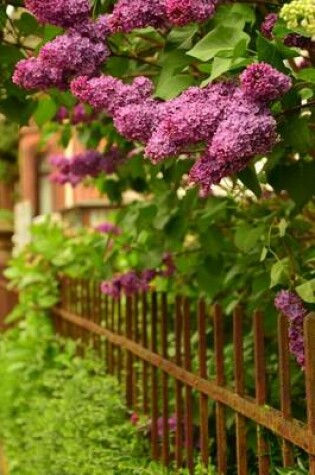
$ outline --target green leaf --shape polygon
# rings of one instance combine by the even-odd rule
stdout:
[[[194,79],[192,76],[183,74],[181,75],[174,75],[171,81],[167,81],[160,83],[156,91],[156,97],[163,98],[161,99],[167,100],[171,99],[179,95],[183,91],[194,84]]]
[[[234,241],[237,248],[241,250],[242,252],[246,253],[255,247],[259,240],[262,234],[264,229],[264,225],[260,225],[256,227],[252,226],[248,224],[244,224],[237,228]]]
[[[279,165],[273,168],[268,174],[268,180],[272,187],[279,193],[284,190],[288,192],[289,196],[293,199],[299,209],[306,204],[312,197],[315,193],[315,166],[313,162],[304,162],[300,161],[289,165]]]
[[[231,26],[243,29],[246,23],[254,24],[256,19],[254,7],[239,3],[236,4],[220,5],[213,20],[213,24],[223,24],[226,26]]]
[[[215,261],[213,262],[210,260],[208,258],[203,266],[198,266],[198,269],[196,277],[201,290],[205,293],[207,297],[213,299],[218,292],[222,289],[222,274],[217,270],[218,268]],[[216,271],[213,270],[216,269]]]
[[[0,8],[0,27],[2,30],[5,26],[7,21],[6,6],[7,5],[1,5]]]
[[[260,197],[262,192],[261,189],[257,174],[254,167],[247,167],[247,168],[238,173],[237,175],[241,182],[249,189],[259,198]]]
[[[304,283],[296,287],[295,289],[298,294],[305,302],[310,303],[315,303],[315,279],[311,279],[311,280]]]
[[[278,261],[272,266],[270,276],[270,288],[271,288],[281,283],[287,283],[287,282],[289,275],[289,258],[285,258]]]
[[[188,25],[184,27],[178,28],[173,28],[170,32],[167,39],[168,44],[172,44],[176,45],[177,49],[182,49],[186,50],[191,48],[193,38],[198,31],[198,27],[195,23],[191,25]]]
[[[232,63],[232,58],[215,57],[213,61],[212,66],[211,75],[208,82],[212,82],[212,81],[226,72],[229,71]],[[202,85],[207,85],[205,84],[204,84]]]
[[[11,66],[15,64],[18,61],[24,58],[24,57],[20,50],[16,47],[12,45],[5,45],[1,44],[0,47],[0,61],[3,67],[3,64],[11,65]]]
[[[288,69],[284,65],[283,61],[283,57],[276,46],[265,38],[259,33],[257,40],[257,46],[258,60],[266,62],[277,69],[283,72],[287,73]]]
[[[169,99],[174,97],[184,89],[193,84],[193,77],[189,75],[180,74],[183,70],[191,61],[191,59],[187,57],[184,51],[177,50],[164,54],[161,60],[162,68],[160,73],[158,82],[156,88],[155,96],[164,99]]]
[[[187,54],[202,61],[208,61],[222,53],[227,53],[231,56],[233,56],[233,52],[235,48],[241,40],[245,40],[246,46],[249,42],[249,37],[246,33],[239,29],[231,26],[218,25],[216,28],[209,33],[192,48]]]
[[[280,128],[280,132],[284,139],[286,144],[290,145],[298,152],[302,153],[306,153],[310,147],[310,142],[311,138],[309,126],[309,119],[306,117],[302,117],[298,115],[293,116],[289,117],[285,124]]]
[[[46,98],[40,100],[34,114],[34,118],[38,126],[42,126],[43,125],[50,120],[53,119],[57,112],[58,108],[55,102],[52,98]]]
[[[36,20],[34,16],[26,12],[23,12],[21,16],[18,20],[15,21],[15,24],[19,30],[20,34],[24,36],[35,35],[41,28],[39,24]]]
[[[307,68],[303,69],[294,75],[299,79],[308,82],[315,83],[315,68]]]
[[[0,111],[8,118],[13,121],[22,124],[20,125],[25,125],[28,123],[29,119],[33,112],[34,108],[34,101],[30,100],[23,101],[16,97],[12,96],[4,100],[0,101]]]

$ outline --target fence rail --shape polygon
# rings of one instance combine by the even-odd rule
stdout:
[[[249,319],[239,307],[234,312],[233,319],[228,322],[219,304],[208,308],[204,301],[192,302],[185,298],[177,297],[175,302],[168,302],[165,294],[148,293],[115,300],[101,294],[97,282],[64,279],[61,283],[61,304],[54,309],[53,315],[57,333],[82,341],[82,348],[91,345],[104,356],[108,372],[115,374],[125,385],[127,407],[134,412],[149,415],[152,458],[161,460],[166,466],[172,461],[179,467],[186,466],[192,474],[196,454],[207,465],[210,459],[215,462],[218,474],[253,474],[266,475],[272,473],[272,465],[296,466],[296,456],[309,460],[309,474],[315,475],[315,314],[310,314],[305,321],[306,368],[300,376],[305,382],[306,395],[300,397],[299,408],[300,419],[292,416],[296,408],[292,396],[291,362],[288,345],[288,329],[285,317],[279,316],[277,337],[278,347],[278,363],[274,362],[270,369],[266,352],[263,313],[258,311]],[[243,343],[250,321],[253,346],[250,350],[253,358],[244,357],[244,352],[249,351]],[[231,341],[226,341],[226,324],[232,324]],[[226,363],[227,358],[233,362],[233,375]],[[270,402],[270,386],[274,387],[272,400],[273,408]]]

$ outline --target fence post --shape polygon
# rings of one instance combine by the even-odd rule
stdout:
[[[235,393],[242,397],[245,395],[245,375],[243,339],[244,339],[243,332],[243,326],[244,316],[243,311],[240,307],[236,307],[233,313],[233,336],[234,358],[234,369],[235,389]],[[244,416],[238,413],[235,414],[236,438],[236,450],[238,475],[248,475],[247,456],[246,422]]]
[[[133,408],[133,383],[134,385],[133,376],[133,354],[129,351],[127,351],[126,356],[126,401],[128,409]],[[133,319],[132,311],[133,312],[132,298],[128,295],[126,298],[126,315],[125,313],[126,322],[125,335],[128,340],[132,340],[133,331],[132,327]]]
[[[312,445],[314,448],[315,444],[315,313],[313,312],[306,317],[304,321],[304,330],[305,352],[305,360],[306,358],[305,367],[306,389],[307,412],[308,426],[310,439],[314,441]],[[309,475],[315,475],[315,457],[314,453],[309,455]]]

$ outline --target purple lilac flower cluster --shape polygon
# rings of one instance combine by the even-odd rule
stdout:
[[[166,13],[167,17],[172,24],[182,26],[192,22],[202,22],[210,18],[214,15],[216,7],[219,2],[218,0],[166,0],[165,4],[166,8]]]
[[[311,48],[314,43],[311,38],[302,36],[302,35],[295,33],[289,33],[284,39],[284,43],[285,45],[290,47],[294,47],[307,50]]]
[[[137,272],[133,270],[120,275],[113,278],[111,280],[102,282],[101,287],[101,292],[112,297],[116,299],[120,297],[122,293],[128,296],[132,295],[136,293],[148,290],[150,282],[154,279],[156,275],[156,271],[153,269],[149,269],[142,272]]]
[[[57,122],[62,123],[66,120],[70,120],[71,125],[85,124],[89,123],[96,119],[97,115],[94,110],[92,113],[87,111],[83,104],[79,103],[73,107],[72,111],[69,111],[65,106],[61,106],[57,112],[55,119]]]
[[[175,433],[177,428],[177,419],[176,414],[172,414],[168,419],[167,421],[168,431],[171,433]],[[159,438],[162,438],[164,433],[164,419],[163,417],[159,417],[157,421],[157,425],[158,433]]]
[[[125,158],[117,148],[114,147],[105,154],[92,150],[88,150],[69,159],[62,155],[51,157],[50,162],[57,170],[51,174],[50,179],[55,182],[62,185],[69,183],[74,187],[88,177],[95,177],[102,173],[111,174],[115,172],[120,165],[124,162]]]
[[[193,22],[202,22],[212,17],[219,0],[118,0],[115,5],[112,13],[109,17],[109,26],[111,33],[121,32],[126,33],[138,28],[151,27],[159,28],[172,24],[181,26]],[[41,0],[26,0],[26,8],[34,14],[41,23],[50,23],[57,26],[68,28],[78,24],[84,24],[89,15],[91,9],[89,0],[48,0],[44,2]]]
[[[110,32],[107,15],[100,16],[96,22],[89,19],[90,5],[88,0],[49,0],[45,2],[38,0],[27,0],[26,7],[41,21],[68,28],[64,34],[56,37],[53,41],[47,43],[40,51],[39,56],[21,60],[17,65],[13,77],[13,81],[20,86],[28,90],[44,90],[51,87],[56,87],[62,90],[67,88],[71,80],[77,76],[84,75],[91,77],[99,74],[101,65],[110,55],[110,51],[105,42],[106,38]]]
[[[166,27],[171,24],[181,26],[194,22],[202,22],[209,19],[214,15],[216,7],[220,0],[118,0],[110,17],[109,22],[112,33],[121,32],[127,33],[137,28],[142,28],[150,26],[157,28]]]
[[[48,0],[44,1],[40,0],[25,0],[25,5],[28,10],[36,16],[39,21],[43,23],[48,23],[62,27],[69,27],[77,23],[81,23],[89,16],[90,8],[90,4],[89,0]]]
[[[118,226],[110,222],[104,222],[102,223],[101,223],[95,227],[95,230],[101,233],[106,234],[116,235],[116,236],[120,235],[122,231],[121,230]]]
[[[290,351],[295,357],[299,365],[303,368],[305,367],[305,355],[304,342],[303,321],[308,312],[299,296],[294,292],[286,290],[282,290],[277,294],[274,302],[277,309],[288,318],[289,324],[289,329]]]
[[[278,20],[278,15],[275,13],[269,13],[264,19],[264,20],[261,25],[260,30],[264,37],[268,39],[272,39],[274,37],[273,36],[272,32],[274,27]]]
[[[286,46],[291,47],[296,47],[302,49],[309,49],[312,44],[312,39],[301,35],[296,33],[290,33],[284,37],[283,42]],[[274,13],[269,13],[264,19],[262,23],[260,28],[261,32],[266,38],[270,40],[274,38],[273,29],[278,20],[278,15]]]
[[[170,253],[165,253],[163,257],[161,269],[148,269],[138,272],[134,270],[125,273],[115,277],[110,280],[102,282],[101,287],[101,292],[114,298],[119,298],[123,292],[127,297],[136,293],[148,290],[151,282],[158,276],[170,277],[176,272],[176,268],[173,257]]]
[[[45,90],[51,87],[56,87],[62,90],[66,89],[72,78],[85,75],[89,77],[98,76],[101,66],[111,54],[105,40],[111,34],[119,32],[129,32],[136,28],[141,28],[149,26],[159,28],[170,24],[181,25],[197,21],[203,21],[213,16],[218,0],[118,0],[114,7],[112,14],[102,15],[94,22],[90,19],[90,12],[91,8],[89,0],[48,0],[44,2],[40,0],[26,0],[26,8],[35,15],[40,22],[51,24],[68,29],[64,34],[57,37],[42,48],[38,56],[22,60],[17,64],[12,80],[18,85],[28,90]]]
[[[208,194],[213,184],[217,183],[224,177],[239,171],[246,167],[255,155],[269,153],[277,141],[276,122],[268,107],[268,102],[280,97],[291,88],[291,79],[263,62],[249,66],[242,74],[239,87],[233,83],[223,83],[211,84],[204,88],[194,87],[187,89],[177,98],[164,102],[152,98],[153,85],[149,79],[139,77],[130,85],[126,85],[121,81],[110,76],[95,78],[79,77],[71,83],[72,93],[80,100],[88,103],[96,109],[104,109],[113,117],[116,128],[127,139],[143,141],[146,145],[145,152],[146,156],[156,163],[170,156],[184,153],[189,147],[206,142],[205,152],[193,167],[190,173],[190,180],[200,185],[203,194]]]

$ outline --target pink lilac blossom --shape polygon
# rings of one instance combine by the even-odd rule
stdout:
[[[290,33],[284,37],[283,42],[286,46],[290,47],[294,47],[302,49],[309,49],[312,44],[312,39],[301,35],[297,33]],[[262,34],[268,39],[272,40],[274,37],[273,33],[273,29],[275,25],[278,20],[278,15],[274,13],[269,13],[265,18],[262,24],[260,29]]]
[[[52,68],[47,69],[44,63],[37,58],[30,58],[19,61],[16,66],[12,79],[14,83],[28,90],[35,90],[33,89],[44,90],[54,86],[63,89],[67,86],[66,85],[63,80],[62,72],[60,69],[51,67]]]
[[[101,223],[95,227],[95,230],[101,233],[108,234],[112,234],[117,236],[121,234],[121,229],[116,225],[112,223],[108,222],[104,222],[102,223]]]
[[[54,120],[59,123],[61,123],[65,120],[69,118],[69,113],[68,109],[64,106],[61,106],[58,110],[57,112]]]
[[[113,12],[110,18],[109,22],[112,33],[122,32],[126,33],[138,28],[143,28],[149,26],[157,28],[164,26],[166,18],[164,0],[118,0],[114,7]]]
[[[134,295],[134,294],[139,292],[148,290],[150,282],[154,279],[155,275],[156,275],[154,270],[139,272],[133,270],[115,277],[111,280],[102,282],[101,287],[101,292],[112,297],[116,299],[121,297],[122,292],[123,293],[128,296]]]
[[[163,107],[163,115],[153,131],[151,136],[146,145],[145,154],[155,163],[167,158],[168,156],[180,153],[185,147],[193,145],[203,141],[208,141],[213,135],[225,109],[229,103],[231,94],[235,88],[232,84],[221,83],[209,86],[203,89],[195,87],[189,89],[182,94],[176,99],[169,101],[167,105]]]
[[[109,151],[104,154],[93,150],[88,150],[80,154],[74,156],[70,159],[60,156],[51,157],[50,162],[57,170],[52,173],[50,177],[52,181],[63,185],[64,184],[69,183],[73,186],[75,186],[86,179],[88,177],[96,177],[102,173],[110,174],[115,173],[118,167],[125,161],[125,157],[121,153],[116,147],[112,147]]]
[[[250,66],[240,75],[241,88],[244,93],[253,99],[263,102],[268,102],[279,98],[290,89],[292,84],[290,78],[274,69],[268,64],[261,62]]]
[[[89,0],[25,0],[25,5],[28,10],[35,15],[38,20],[43,23],[48,23],[62,27],[69,27],[80,23],[88,18],[90,11],[90,4]]]
[[[88,36],[84,36],[77,32],[73,31],[60,36],[45,45],[41,50],[39,56],[40,61],[44,62],[48,69],[53,68],[57,68],[63,71],[63,76],[70,77],[80,74],[90,76],[97,74],[100,66],[110,54],[108,48],[100,41],[93,42]]]
[[[93,76],[99,73],[99,70],[102,64],[109,56],[110,52],[106,45],[101,41],[96,41],[92,40],[87,36],[83,36],[76,31],[72,31],[59,36],[52,41],[46,44],[41,50],[37,58],[32,58],[20,61],[17,65],[13,77],[13,81],[26,89],[40,89],[44,90],[50,87],[56,87],[62,89],[66,89],[70,81],[75,77],[82,74],[88,76]]]
[[[289,47],[294,47],[302,49],[309,49],[312,45],[312,39],[301,35],[296,33],[289,33],[284,39],[284,44]]]
[[[102,283],[101,288],[101,292],[114,298],[120,298],[121,294],[129,295],[148,290],[151,282],[158,276],[170,277],[176,272],[176,267],[171,253],[165,253],[163,257],[161,269],[147,269],[138,272],[134,270],[122,274]]]
[[[130,421],[132,425],[137,425],[140,419],[140,418],[138,414],[139,413],[133,412],[130,416]]]
[[[92,122],[97,116],[98,115],[93,112],[87,111],[83,104],[78,104],[73,108],[71,116],[71,124],[75,125],[79,124],[88,123]]]
[[[63,123],[66,120],[70,120],[71,125],[76,125],[80,124],[89,123],[93,121],[97,116],[96,112],[87,111],[85,106],[82,104],[78,104],[73,107],[72,111],[69,111],[66,107],[62,106],[58,110],[54,120],[59,123]]]
[[[278,20],[278,15],[274,13],[269,13],[271,14],[266,15],[260,29],[261,33],[268,39],[272,39],[273,37],[272,31],[275,25]]]
[[[165,277],[171,277],[176,271],[176,267],[175,262],[173,256],[170,252],[165,252],[167,253],[164,253],[162,262],[164,267],[164,269],[159,274]]]
[[[287,290],[281,290],[276,296],[274,303],[276,307],[282,314],[288,318],[289,324],[289,331],[290,351],[295,357],[299,365],[303,368],[305,367],[305,352],[304,341],[303,322],[308,312],[299,296],[294,292]]]
[[[67,89],[71,80],[79,75],[83,75],[91,77],[99,74],[101,66],[111,53],[105,41],[108,34],[109,34],[108,15],[103,15],[95,22],[87,19],[81,22],[74,22],[72,27],[67,32],[44,45],[37,58],[30,58],[18,62],[13,77],[13,81],[20,86],[28,90],[33,90],[37,89],[44,90],[52,87],[56,87],[62,90]]]
[[[157,123],[163,118],[164,104],[160,103],[152,99],[148,99],[138,104],[129,104],[119,108],[115,112],[113,119],[114,119],[114,124],[118,131],[125,137],[130,140],[135,140],[143,142],[148,142],[153,132],[156,123]]]
[[[72,92],[80,99],[99,109],[104,108],[113,118],[115,126],[122,135],[129,139],[142,141],[145,145],[145,154],[154,164],[170,156],[186,152],[187,148],[201,143],[205,152],[191,170],[190,181],[200,185],[203,195],[210,191],[212,185],[219,182],[224,177],[244,169],[255,155],[268,153],[277,142],[276,123],[267,105],[269,101],[279,98],[291,88],[291,79],[265,63],[258,63],[247,67],[240,77],[240,87],[233,83],[224,83],[211,84],[204,88],[192,87],[185,91],[177,98],[164,102],[152,98],[152,83],[146,78],[138,78],[130,85],[126,85],[116,78],[104,77],[90,79],[81,77],[72,82]]]
[[[150,26],[157,28],[167,27],[169,25],[175,25],[182,26],[194,22],[202,22],[209,19],[214,15],[216,7],[220,0],[118,0],[109,21],[112,33],[122,32],[127,33],[137,28],[142,28]]]
[[[171,433],[175,433],[177,428],[177,419],[176,414],[172,414],[167,420],[168,431]],[[159,417],[157,421],[158,436],[161,438],[163,437],[164,429],[164,419],[163,417]]]
[[[114,115],[121,107],[134,104],[141,103],[151,95],[153,90],[153,83],[147,78],[143,77],[139,77],[134,80],[132,84],[128,85],[124,84],[121,80],[110,76],[105,76],[89,79],[88,77],[82,76],[71,82],[71,92],[80,100],[89,104],[96,109],[105,109],[110,115]]]
[[[106,39],[111,33],[110,27],[109,23],[110,15],[104,14],[106,15],[100,15],[97,20],[93,21],[89,19],[81,23],[75,24],[68,30],[71,33],[76,32],[80,34],[89,38],[94,41],[102,41]]]
[[[210,18],[214,15],[215,11],[218,1],[214,0],[165,0],[165,5],[167,17],[171,24],[182,26],[192,22],[202,22]]]

